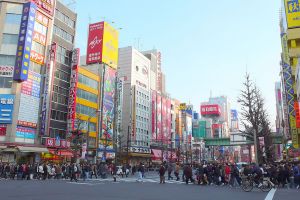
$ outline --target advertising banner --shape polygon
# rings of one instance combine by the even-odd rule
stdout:
[[[30,60],[38,64],[43,65],[44,63],[44,55],[38,53],[32,50],[31,49],[30,56]]]
[[[31,55],[32,37],[32,35],[34,28],[35,15],[37,7],[34,3],[30,2],[26,2],[28,3],[23,4],[22,18],[21,19],[19,37],[17,48],[16,59],[14,70],[14,80],[22,82],[22,81],[26,81],[28,77],[28,72]]]
[[[163,143],[166,143],[167,137],[167,122],[166,107],[166,98],[164,97],[163,96],[161,101],[162,103],[162,112],[161,110],[162,114],[161,113],[162,118],[161,118],[162,120],[162,135]]]
[[[30,128],[19,126],[17,126],[16,131],[16,135],[15,142],[20,142],[25,143],[34,144],[34,140],[36,136],[36,129]]]
[[[104,91],[103,96],[102,118],[102,134],[101,138],[103,139],[106,137],[111,140],[113,136],[114,118],[114,109],[115,91],[115,87],[116,71],[108,67],[107,66],[105,70],[103,90]]]
[[[111,26],[106,22],[104,22],[104,28],[102,54],[102,62],[108,65],[114,69],[118,68],[117,67],[118,61],[118,39],[119,35],[118,31]]]
[[[0,136],[6,136],[7,125],[1,124],[0,125]]]
[[[44,47],[46,44],[46,36],[43,35],[35,31],[33,33],[33,40],[40,44],[42,44]]]
[[[41,120],[40,135],[48,135],[48,131],[47,130],[50,111],[49,106],[50,108],[50,99],[51,89],[53,84],[53,80],[54,76],[53,76],[56,58],[56,53],[57,45],[56,43],[52,43],[52,45],[50,45],[49,56],[48,62],[47,63],[45,77],[44,89],[42,106],[41,111]]]
[[[104,24],[104,22],[97,22],[99,23],[90,24],[89,27],[88,39],[87,50],[86,63],[89,64],[95,63],[99,63],[102,61],[103,43]]]
[[[68,104],[68,118],[67,116],[68,122],[68,132],[73,131],[75,127],[76,113],[76,99],[78,76],[78,68],[73,68],[71,72],[70,85],[69,97]]]
[[[21,87],[20,104],[18,119],[18,125],[29,127],[36,128],[39,116],[40,93],[41,81],[41,75],[32,71],[29,71],[28,80],[23,82]]]
[[[0,124],[11,124],[12,122],[13,109],[14,105],[14,100],[15,96],[14,95],[6,94],[0,94]]]
[[[3,66],[0,65],[0,77],[13,77],[13,75],[14,67],[12,66],[5,66],[1,65]]]
[[[287,104],[288,109],[290,126],[290,130],[292,138],[293,147],[295,148],[299,148],[298,135],[296,124],[296,122],[294,104],[295,99],[294,98],[294,94],[295,92],[293,86],[292,69],[290,65],[289,58],[288,50],[287,37],[286,33],[282,33],[281,35],[282,49],[282,67],[284,83],[284,88],[285,88]]]
[[[42,14],[41,12],[37,11],[36,14],[36,18],[35,16],[36,21],[47,27],[48,27],[49,22],[49,18]]]
[[[215,104],[210,104],[212,105],[201,105],[201,114],[202,116],[209,115],[220,115],[221,113],[221,109],[219,105]]]
[[[163,139],[162,122],[162,103],[161,101],[162,99],[160,94],[157,94],[157,138],[158,140],[162,140]]]
[[[233,109],[231,111],[231,120],[233,121],[237,121],[238,119],[238,114],[237,110]]]
[[[118,78],[117,85],[117,106],[116,127],[117,135],[121,134],[122,124],[122,116],[123,100],[123,82],[122,80]]]
[[[156,99],[157,98],[156,91],[152,91],[152,138],[150,139],[155,140],[157,139],[156,128],[157,121],[156,123],[157,114],[156,109],[157,104]]]
[[[46,138],[45,142],[45,146],[49,147],[64,148],[69,148],[70,146],[70,142],[62,139],[56,138]]]
[[[55,4],[55,0],[30,0],[32,1],[42,10],[46,13],[50,15],[51,16],[53,16],[54,12]]]
[[[300,27],[300,7],[299,0],[284,0],[285,6],[285,10],[287,22],[288,28],[291,28]]]
[[[166,136],[168,145],[169,143],[170,145],[172,137],[171,122],[171,100],[168,98],[166,101],[166,120],[167,118],[166,122],[167,123],[166,125],[167,129],[166,132],[167,130]]]

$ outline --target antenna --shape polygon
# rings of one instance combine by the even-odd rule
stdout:
[[[91,24],[91,17],[89,13],[88,16],[89,24]]]
[[[212,98],[212,90],[210,90],[210,98]]]

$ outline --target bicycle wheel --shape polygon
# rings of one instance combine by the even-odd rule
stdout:
[[[249,192],[252,191],[253,187],[253,183],[252,182],[248,180],[244,180],[242,183],[241,188],[242,186],[242,188],[245,192]]]
[[[263,180],[262,185],[260,188],[263,192],[269,192],[272,188],[272,186],[270,182],[266,180]]]

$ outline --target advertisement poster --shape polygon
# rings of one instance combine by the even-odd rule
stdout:
[[[16,131],[16,136],[15,141],[18,142],[33,144],[34,144],[34,140],[36,135],[36,129],[30,128],[19,126],[17,126]]]
[[[32,0],[38,7],[46,13],[52,16],[53,16],[54,12],[55,2],[55,0]]]
[[[115,87],[116,71],[108,67],[105,70],[103,90],[104,91],[103,96],[103,103],[102,114],[103,112],[102,119],[102,134],[101,138],[104,139],[107,137],[108,139],[112,139],[113,135],[114,109],[115,89]]]
[[[26,2],[23,6],[22,16],[20,26],[19,36],[16,55],[16,60],[14,70],[14,75],[13,79],[16,81],[26,81],[28,77],[28,73],[31,54],[32,39],[34,27],[35,18],[35,14],[37,9],[37,7],[34,3],[30,2]]]
[[[14,67],[12,66],[5,66],[1,65],[3,66],[0,65],[0,77],[13,77],[13,75]]]
[[[167,122],[166,107],[166,98],[164,97],[162,97],[162,124],[161,122],[162,126],[162,135],[163,143],[166,143],[167,137]]]
[[[18,125],[24,126],[27,127],[36,128],[39,116],[40,93],[41,81],[41,75],[32,71],[29,71],[28,76],[28,80],[22,83],[21,90],[20,100],[20,104],[18,120]]]
[[[14,95],[6,94],[0,94],[0,124],[11,124],[12,122],[13,108],[14,104],[14,100],[15,96]]]
[[[285,5],[285,9],[287,22],[288,28],[291,28],[300,27],[300,9],[299,0],[284,0]]]
[[[157,104],[156,100],[157,94],[156,96],[156,91],[152,91],[152,140],[156,141],[155,140],[157,139],[156,128],[157,128],[156,125],[157,124],[156,119],[157,115],[156,108]]]
[[[100,63],[102,60],[102,56],[103,40],[104,26],[104,22],[97,22],[99,23],[90,24],[89,27],[88,39],[87,50],[86,63],[89,64],[96,63]]]
[[[172,135],[171,130],[172,132],[171,127],[171,100],[168,98],[166,101],[166,117],[167,121],[166,119],[167,125],[166,123],[167,131],[167,135],[166,137],[168,141],[168,145],[169,144],[171,143]]]

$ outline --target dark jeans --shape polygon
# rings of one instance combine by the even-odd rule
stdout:
[[[194,180],[192,177],[186,177],[185,181],[187,185],[189,181],[190,180],[193,184]]]

